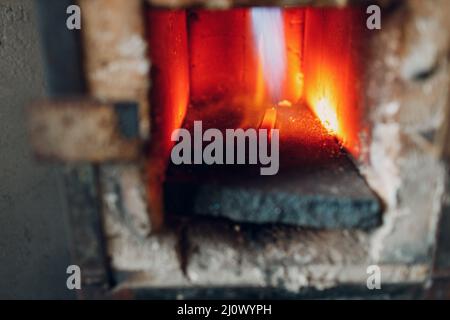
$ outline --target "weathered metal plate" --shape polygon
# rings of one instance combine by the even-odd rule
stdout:
[[[113,161],[130,161],[138,158],[141,151],[141,142],[138,135],[138,113],[136,105],[127,103],[117,104],[110,104],[86,100],[62,100],[58,101],[45,101],[36,103],[29,108],[29,131],[32,146],[35,154],[39,159],[61,161],[66,163],[83,162],[97,163]]]

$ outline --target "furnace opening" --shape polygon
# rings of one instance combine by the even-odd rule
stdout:
[[[361,138],[364,134],[362,102],[360,96],[362,90],[365,29],[364,10],[358,7],[334,8],[273,8],[257,7],[214,11],[202,9],[176,10],[162,10],[151,8],[147,10],[149,53],[152,64],[152,81],[151,100],[153,125],[149,161],[149,198],[154,211],[173,213],[221,216],[240,222],[263,223],[282,223],[312,227],[354,227],[371,228],[379,223],[379,203],[348,158],[361,156]],[[279,129],[280,172],[274,177],[260,177],[253,166],[176,165],[170,164],[170,155],[174,142],[170,140],[174,130],[184,128],[193,133],[195,121],[202,121],[204,129],[214,128],[223,132],[227,129]],[[157,204],[164,198],[164,205]]]

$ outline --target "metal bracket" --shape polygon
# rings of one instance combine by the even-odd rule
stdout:
[[[139,135],[139,120],[137,103],[105,103],[87,100],[51,100],[35,103],[29,110],[29,132],[34,153],[39,159],[60,161],[66,163],[98,163],[120,161],[130,161],[138,159],[141,153],[142,144]]]

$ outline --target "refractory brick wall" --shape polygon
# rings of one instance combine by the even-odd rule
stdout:
[[[429,259],[434,243],[435,231],[443,194],[445,178],[444,168],[438,156],[440,147],[436,134],[444,123],[448,99],[449,85],[449,66],[448,61],[450,30],[450,2],[445,0],[423,1],[417,0],[399,1],[398,6],[392,6],[383,12],[382,30],[377,32],[373,38],[370,49],[371,55],[367,65],[367,87],[365,97],[368,118],[371,128],[363,158],[363,171],[373,189],[380,195],[386,206],[383,226],[372,237],[371,251],[372,257],[376,260],[396,262],[414,262]]]

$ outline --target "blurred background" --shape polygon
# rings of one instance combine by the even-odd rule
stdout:
[[[69,264],[68,232],[64,204],[60,190],[61,176],[55,166],[39,166],[33,159],[27,142],[25,118],[25,106],[33,99],[43,96],[45,91],[39,44],[39,38],[33,0],[0,0],[0,299],[67,299],[75,296],[66,287],[66,269]]]

